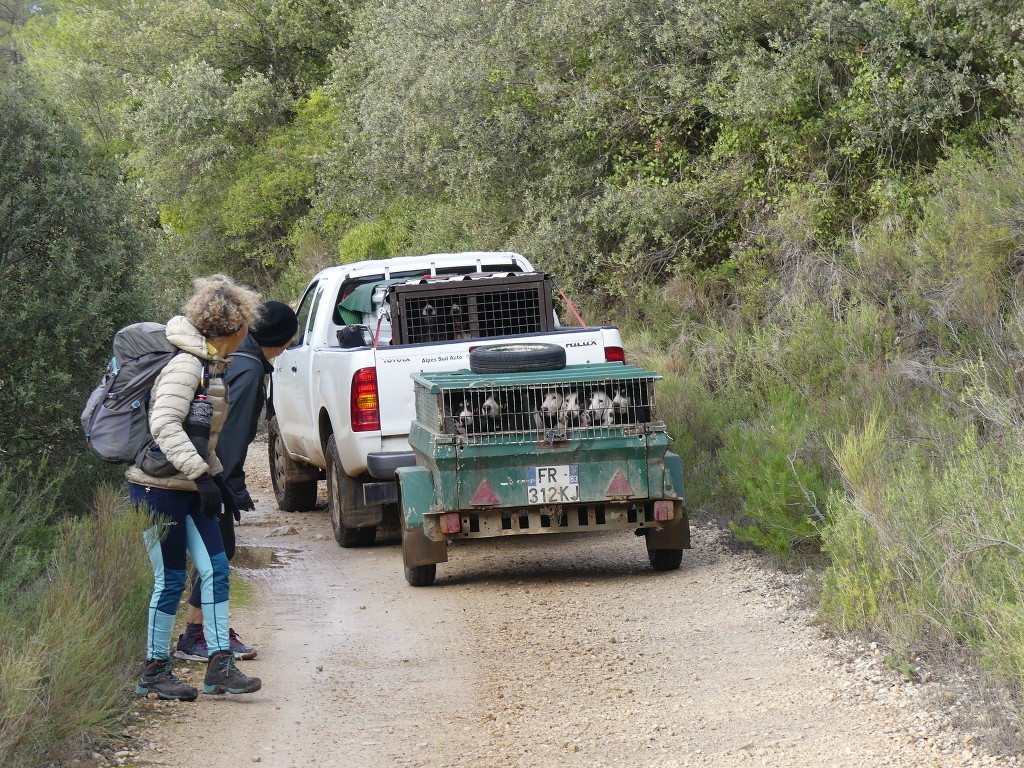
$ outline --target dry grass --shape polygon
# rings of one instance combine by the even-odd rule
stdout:
[[[56,759],[83,738],[105,734],[123,717],[131,693],[130,682],[144,646],[145,606],[150,587],[149,564],[140,539],[148,518],[130,509],[112,490],[100,493],[94,517],[66,521],[61,525],[59,541],[45,576],[24,589],[19,599],[0,611],[0,632],[5,639],[0,655],[0,765],[18,768]]]

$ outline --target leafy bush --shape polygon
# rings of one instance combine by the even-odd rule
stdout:
[[[730,525],[739,538],[785,559],[795,554],[815,554],[820,548],[820,528],[826,522],[825,505],[830,489],[815,461],[808,459],[809,444],[813,437],[813,425],[805,405],[798,398],[783,393],[751,423],[734,425],[726,431],[721,457],[726,484],[742,502],[742,511],[738,520]]]
[[[94,156],[56,110],[36,97],[26,84],[0,83],[0,257],[0,314],[4,319],[8,353],[0,357],[0,462],[14,467],[23,459],[36,460],[41,452],[51,452],[55,467],[84,446],[77,417],[107,358],[114,330],[137,316],[145,303],[137,287],[138,273],[147,242],[143,227],[131,216],[131,200],[114,167]]]

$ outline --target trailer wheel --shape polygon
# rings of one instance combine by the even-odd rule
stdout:
[[[436,577],[436,563],[414,566],[404,565],[404,571],[406,580],[409,585],[415,587],[427,587],[434,584]],[[406,542],[408,533],[401,501],[399,501],[399,520],[403,552],[403,560],[407,559]]]
[[[655,571],[668,571],[677,570],[681,565],[683,553],[682,549],[657,549],[653,550],[648,550],[649,559],[652,567]]]
[[[333,434],[327,441],[327,479],[328,501],[333,532],[338,544],[344,548],[366,547],[373,544],[376,536],[376,526],[368,526],[356,528],[346,527],[342,524],[342,513],[343,505],[352,503],[359,491],[359,483],[345,473],[338,452],[335,436]]]
[[[564,369],[566,362],[565,349],[557,344],[541,343],[510,343],[480,346],[470,351],[469,356],[470,368],[473,372],[487,374],[543,371]]]
[[[424,587],[433,585],[436,577],[436,564],[418,566],[405,566],[405,576],[409,585],[415,587]]]
[[[268,451],[271,479],[278,507],[283,511],[288,512],[312,510],[316,505],[318,489],[318,481],[314,479],[301,481],[288,480],[289,471],[295,464],[288,455],[281,440],[277,417],[273,415],[268,424]]]

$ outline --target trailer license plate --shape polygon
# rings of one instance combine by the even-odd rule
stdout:
[[[534,467],[527,468],[527,482],[528,504],[554,504],[575,502],[580,501],[578,464],[569,465]]]

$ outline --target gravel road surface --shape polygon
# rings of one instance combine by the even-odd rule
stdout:
[[[257,555],[276,552],[270,567],[233,569],[250,598],[233,608],[232,624],[260,655],[239,667],[262,678],[263,690],[248,696],[205,696],[193,704],[140,700],[138,718],[98,765],[237,766],[380,768],[402,766],[609,768],[792,766],[1024,766],[1013,750],[1007,723],[992,722],[987,730],[968,729],[957,715],[965,708],[939,679],[908,683],[887,665],[881,648],[826,638],[815,625],[798,577],[780,575],[754,553],[733,551],[726,534],[710,523],[693,525],[693,547],[676,573],[651,572],[642,540],[622,533],[531,536],[454,544],[433,588],[411,588],[404,582],[398,538],[390,531],[373,548],[342,550],[332,538],[327,510],[290,514],[277,511],[266,470],[265,447],[258,443],[250,453],[249,474],[257,511],[244,514],[238,538]],[[205,665],[180,662],[181,677],[200,687]]]

